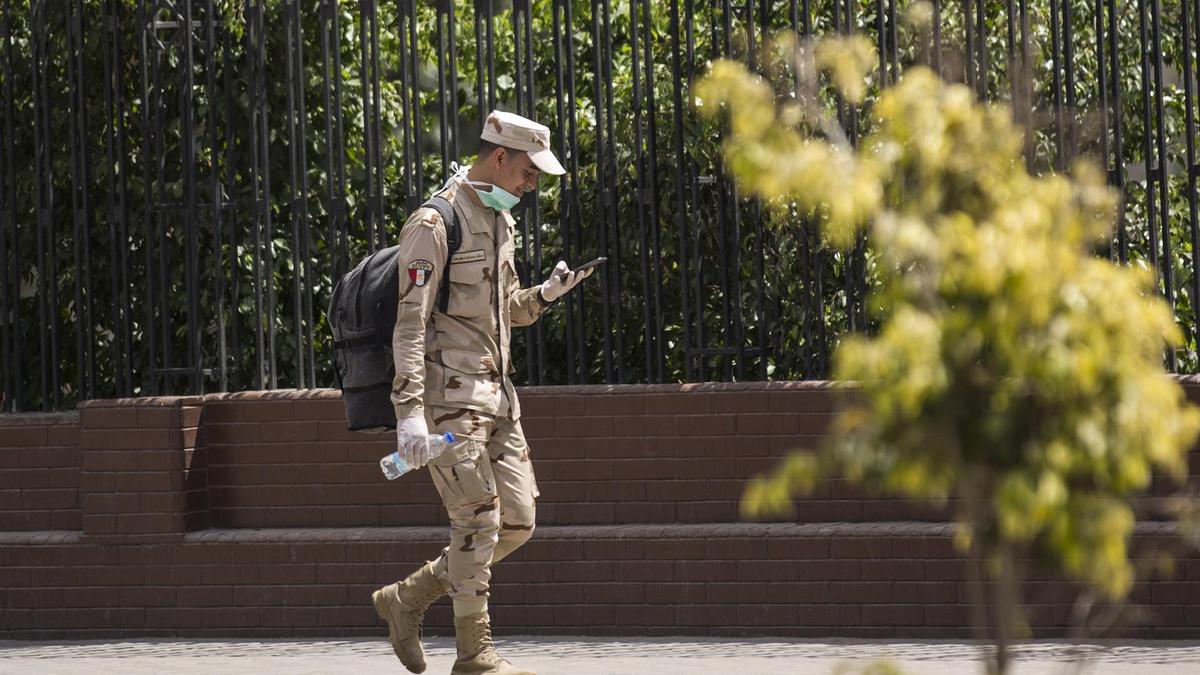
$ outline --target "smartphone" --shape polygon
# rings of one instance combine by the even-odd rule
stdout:
[[[607,261],[607,257],[602,256],[588,262],[570,271],[577,273],[584,271],[603,263]]]

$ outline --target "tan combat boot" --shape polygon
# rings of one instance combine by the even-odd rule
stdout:
[[[434,572],[433,563],[428,563],[401,582],[391,584],[373,592],[372,601],[377,613],[389,626],[389,640],[402,664],[412,673],[422,673],[426,667],[425,656],[421,645],[422,623],[425,611],[438,597],[449,592],[449,584],[438,578]]]
[[[461,617],[455,616],[455,626],[458,657],[453,667],[451,675],[536,675],[531,671],[517,668],[498,654],[492,642],[489,615],[486,611]]]

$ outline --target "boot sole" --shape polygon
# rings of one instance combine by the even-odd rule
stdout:
[[[410,672],[419,674],[424,672],[426,668],[426,664],[422,663],[417,666],[410,665],[404,662],[399,649],[392,624],[387,608],[388,601],[383,595],[382,590],[377,590],[372,593],[371,600],[378,617],[384,621],[389,627],[389,642],[393,648],[394,653],[401,662]]]

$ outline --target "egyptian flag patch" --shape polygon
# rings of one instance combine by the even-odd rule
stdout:
[[[428,281],[431,275],[433,268],[432,263],[423,259],[419,259],[412,262],[408,265],[408,272],[411,282],[418,287],[423,287]]]

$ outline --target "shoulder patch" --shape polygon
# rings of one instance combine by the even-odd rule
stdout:
[[[423,259],[411,261],[407,267],[410,280],[416,287],[422,287],[427,284],[433,269],[432,263]]]

